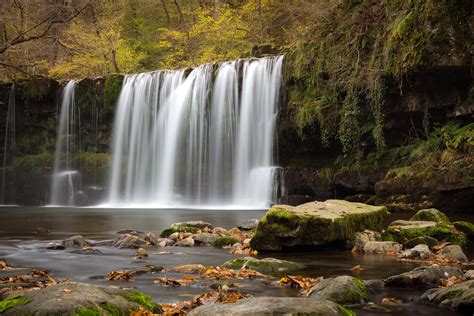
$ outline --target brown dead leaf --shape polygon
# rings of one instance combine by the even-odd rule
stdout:
[[[116,270],[109,272],[107,275],[107,279],[111,281],[128,281],[132,279],[133,277],[133,276],[130,272],[121,270]]]
[[[155,314],[146,310],[142,307],[140,306],[138,311],[132,311],[130,312],[130,316],[154,316]]]
[[[8,268],[9,266],[6,261],[7,260],[1,259],[0,260],[0,270],[2,270]]]
[[[388,304],[386,303],[395,304],[402,304],[403,302],[402,300],[397,298],[391,297],[384,297],[381,301],[381,303],[385,303]]]
[[[451,276],[453,277],[445,278],[440,279],[441,286],[446,287],[451,287],[454,285],[461,283],[462,281],[459,277],[455,276]]]
[[[353,267],[351,269],[349,269],[355,273],[359,273],[363,270],[365,270],[360,266],[362,265],[357,265]]]
[[[65,288],[63,290],[64,293],[70,293],[73,291],[71,289]]]
[[[300,289],[300,295],[307,296],[309,296],[312,292],[312,288],[317,284],[323,280],[323,277],[314,278],[299,276],[293,276],[287,275],[287,276],[280,279],[279,283],[283,285],[291,287],[291,288]]]
[[[155,284],[161,284],[167,287],[175,287],[186,286],[190,284],[194,279],[178,279],[162,277],[163,278],[159,278],[154,281]]]
[[[207,277],[211,278],[220,279],[233,279],[231,278],[242,279],[248,278],[250,279],[255,278],[264,277],[264,275],[254,270],[250,269],[246,269],[234,270],[223,267],[208,267],[202,274]]]

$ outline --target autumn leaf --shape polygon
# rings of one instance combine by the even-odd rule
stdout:
[[[121,270],[116,270],[109,272],[107,275],[107,279],[111,281],[128,281],[132,279],[133,277],[133,276],[130,272]]]
[[[381,301],[381,303],[386,303],[397,304],[401,304],[404,302],[400,299],[399,299],[392,297],[384,297]]]
[[[283,285],[291,287],[291,288],[300,289],[300,295],[307,296],[309,296],[312,292],[313,287],[317,284],[322,280],[323,280],[323,277],[314,278],[299,276],[292,276],[288,275],[280,279],[279,283]]]

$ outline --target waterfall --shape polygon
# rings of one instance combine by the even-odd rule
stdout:
[[[3,154],[2,184],[1,199],[1,204],[6,204],[5,196],[6,182],[6,169],[8,162],[8,158],[10,158],[10,162],[13,162],[16,152],[16,120],[15,115],[16,111],[15,104],[15,84],[12,84],[12,86],[9,97],[8,104],[5,129],[4,147]]]
[[[77,189],[80,175],[75,168],[73,159],[76,152],[76,138],[78,137],[80,128],[78,123],[80,120],[79,113],[75,106],[75,93],[76,81],[73,80],[68,82],[63,91],[58,130],[57,135],[54,164],[50,196],[50,205],[75,205],[74,196]]]
[[[266,208],[276,199],[277,177],[274,155],[275,130],[282,77],[282,66],[283,56],[233,61],[217,65],[205,64],[194,69],[187,76],[185,71],[162,71],[126,76],[117,105],[112,141],[112,156],[108,200],[109,205],[164,207],[211,207]]]

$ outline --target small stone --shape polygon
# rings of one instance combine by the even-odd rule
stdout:
[[[410,220],[411,221],[431,221],[437,223],[443,223],[447,224],[451,222],[450,221],[448,217],[442,212],[434,208],[429,208],[431,209],[423,209],[417,212]]]
[[[188,237],[175,243],[174,246],[179,247],[193,247],[195,243],[194,244],[194,239],[192,237]]]
[[[168,238],[176,242],[179,238],[180,237],[180,233],[179,232],[175,232],[168,236]]]
[[[468,259],[464,253],[459,245],[449,245],[444,248],[439,252],[438,252],[436,256],[441,259],[446,259],[456,261],[467,261]]]
[[[138,259],[143,259],[148,257],[148,255],[147,251],[143,248],[138,248],[136,252],[135,257]]]
[[[146,233],[144,240],[149,244],[153,246],[157,246],[158,244],[158,240],[155,234],[151,232],[147,232],[149,233]]]
[[[158,246],[161,247],[173,246],[175,242],[174,240],[167,238],[159,238],[158,241]]]
[[[428,246],[423,244],[420,244],[410,249],[403,251],[399,256],[399,258],[405,259],[409,259],[426,260],[430,259],[433,255],[430,250]]]
[[[375,253],[379,254],[394,253],[399,253],[402,248],[402,247],[399,243],[395,242],[385,241],[368,241],[364,246],[364,252],[367,253]]]
[[[146,245],[146,242],[142,239],[135,235],[125,234],[123,234],[118,237],[114,242],[112,246],[120,248],[138,248],[142,246]]]
[[[247,219],[241,222],[238,226],[239,229],[244,230],[250,230],[254,229],[258,226],[259,220],[254,218],[250,219]]]
[[[312,288],[312,293],[310,297],[320,300],[329,300],[342,305],[346,305],[363,304],[369,302],[370,300],[367,288],[361,280],[350,276],[338,276],[340,277],[325,279],[323,280]]]
[[[466,280],[474,280],[474,270],[470,269],[472,270],[468,270],[463,276],[463,279]]]
[[[367,242],[374,241],[379,241],[381,238],[380,234],[373,231],[367,230],[363,232],[357,232],[355,235],[355,240],[352,252],[362,252],[364,251],[364,247]]]
[[[285,260],[281,260],[273,258],[266,258],[261,260],[251,257],[242,257],[235,259],[231,260],[224,263],[223,266],[234,270],[238,270],[244,268],[248,268],[263,273],[274,273],[289,272],[303,269],[305,266],[301,264],[290,261]]]
[[[217,234],[221,236],[228,235],[228,233],[226,229],[220,227],[216,227],[212,229],[212,233]]]
[[[85,247],[85,248],[72,251],[71,253],[77,254],[90,255],[98,255],[103,253],[99,250],[91,247]]]
[[[50,250],[64,250],[65,248],[62,244],[53,242],[52,243],[48,243],[47,247],[46,248]]]
[[[407,272],[387,278],[385,281],[386,286],[391,287],[414,288],[430,288],[439,286],[441,283],[441,279],[446,279],[453,276],[461,278],[464,274],[460,268],[452,266],[441,266],[434,264],[435,265],[418,267],[411,271]]]

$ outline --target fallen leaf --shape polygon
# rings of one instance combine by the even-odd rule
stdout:
[[[351,269],[349,269],[355,273],[359,273],[363,270],[365,270],[360,266],[362,265],[357,265],[353,267]]]
[[[323,277],[314,278],[299,276],[293,276],[287,275],[287,276],[280,279],[279,283],[283,285],[288,286],[292,288],[300,289],[300,295],[307,296],[309,296],[312,292],[313,287],[317,284],[323,280]]]
[[[107,279],[111,281],[128,281],[132,279],[133,277],[133,276],[130,272],[121,270],[116,270],[109,272],[107,275]]]
[[[63,290],[64,293],[70,293],[73,291],[71,289],[65,288]]]
[[[381,303],[386,303],[397,304],[401,304],[404,302],[400,299],[399,299],[392,297],[384,297],[381,301]]]
[[[451,287],[454,285],[461,283],[462,281],[459,277],[455,276],[451,276],[453,277],[445,278],[440,279],[441,286],[446,287]]]

